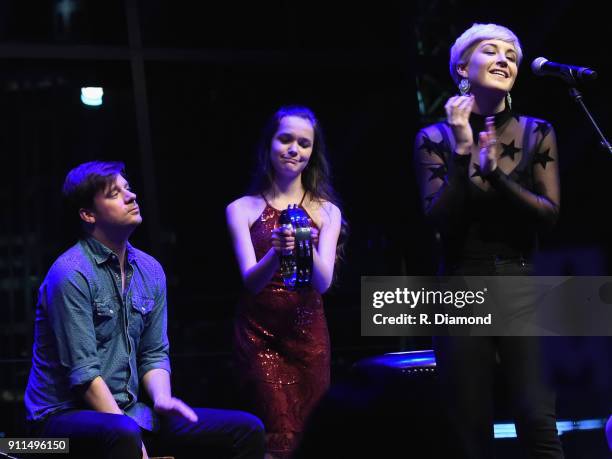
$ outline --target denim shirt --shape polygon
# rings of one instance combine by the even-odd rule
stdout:
[[[126,273],[125,291],[121,292],[121,272],[118,258],[112,251],[94,238],[90,237],[81,240],[58,258],[49,271],[40,289],[36,311],[32,365],[25,396],[28,421],[40,421],[55,412],[77,408],[88,408],[80,395],[74,389],[90,382],[99,375],[103,378],[120,408],[129,415],[131,409],[139,413],[142,403],[136,403],[140,379],[150,370],[160,368],[170,372],[165,275],[161,266],[154,258],[127,244],[125,269]]]

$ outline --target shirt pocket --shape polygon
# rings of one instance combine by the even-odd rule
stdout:
[[[97,342],[102,343],[108,341],[113,335],[117,328],[117,317],[119,312],[118,309],[112,300],[98,300],[94,302],[94,324]]]
[[[155,304],[154,299],[149,297],[141,296],[133,296],[131,302],[130,326],[130,330],[134,333],[133,337],[137,339],[143,331],[146,324],[147,324],[149,315]]]

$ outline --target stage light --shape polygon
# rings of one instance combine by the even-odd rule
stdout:
[[[506,423],[502,424],[494,424],[494,438],[516,438],[517,435],[514,423]]]
[[[557,421],[557,430],[559,435],[563,435],[564,433],[579,430],[591,430],[604,429],[606,420],[604,419],[586,419],[582,420],[569,420]],[[516,431],[514,423],[500,424],[494,424],[494,434],[495,438],[516,438]]]
[[[90,106],[98,106],[102,105],[102,98],[104,93],[103,88],[99,87],[81,87],[81,100],[83,104]]]

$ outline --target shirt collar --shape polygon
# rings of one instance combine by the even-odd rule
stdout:
[[[83,242],[90,252],[98,265],[105,263],[110,259],[117,256],[114,252],[98,240],[91,236],[84,238]],[[132,263],[136,262],[136,252],[133,246],[128,241],[126,245],[126,251],[128,263],[132,264]]]

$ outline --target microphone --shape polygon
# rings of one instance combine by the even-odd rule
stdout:
[[[539,76],[554,76],[562,79],[568,83],[575,83],[579,81],[585,81],[597,78],[597,73],[593,70],[585,67],[581,67],[563,64],[552,62],[543,57],[539,57],[534,59],[531,65],[531,68],[534,73]]]

